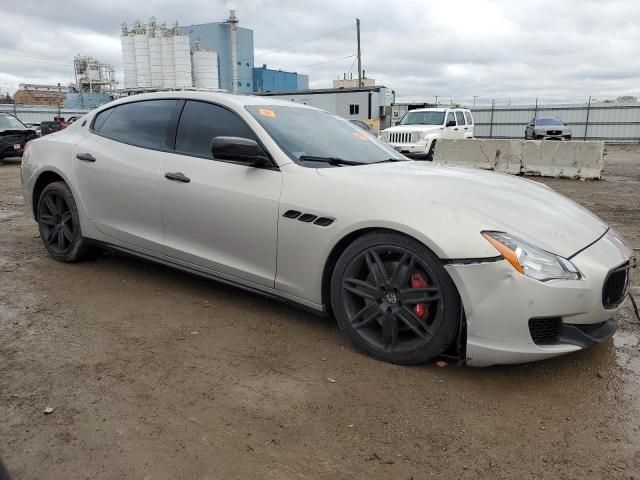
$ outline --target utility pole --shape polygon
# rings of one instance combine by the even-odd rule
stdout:
[[[473,106],[475,109],[476,105],[476,99],[479,97],[474,95],[473,98]]]
[[[358,74],[358,87],[362,87],[362,74],[361,53],[360,30],[360,19],[356,17],[357,40],[357,52]]]

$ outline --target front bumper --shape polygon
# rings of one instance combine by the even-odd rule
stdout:
[[[426,142],[422,141],[422,142],[407,144],[409,143],[391,143],[387,142],[387,144],[397,151],[405,155],[412,156],[425,156],[428,154],[429,148],[431,142],[429,141]]]
[[[573,138],[571,134],[559,134],[555,135],[545,134],[534,134],[536,135],[536,139],[541,140],[552,140],[565,141],[569,141]]]
[[[0,147],[0,159],[4,158],[13,157],[22,157],[24,152],[24,145],[21,143],[20,148],[16,149],[13,145],[4,145]]]
[[[606,340],[615,332],[617,312],[620,306],[605,308],[602,302],[604,284],[610,271],[630,260],[631,250],[619,241],[612,231],[586,249],[574,256],[571,260],[584,276],[579,280],[555,280],[541,282],[520,274],[506,261],[466,264],[451,264],[446,267],[458,289],[465,310],[467,321],[466,358],[468,365],[475,366],[520,363],[549,358],[576,351]],[[560,327],[557,335],[547,342],[534,341],[530,324],[531,319],[557,319]]]

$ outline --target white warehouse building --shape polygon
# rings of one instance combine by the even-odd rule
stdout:
[[[198,42],[192,53],[189,37],[179,31],[177,22],[170,28],[158,24],[152,17],[147,25],[136,21],[130,29],[125,23],[122,27],[121,41],[123,56],[125,90],[153,90],[191,88],[214,90],[219,89],[218,74],[218,56],[216,52],[203,49]]]

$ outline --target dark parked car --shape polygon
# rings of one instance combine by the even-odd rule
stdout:
[[[38,137],[37,134],[33,129],[27,127],[17,118],[10,114],[0,113],[0,159],[8,157],[17,157],[22,156],[26,142]]]
[[[561,120],[557,118],[534,118],[527,126],[525,130],[525,139],[540,140],[571,140],[572,136],[572,133],[569,127]]]

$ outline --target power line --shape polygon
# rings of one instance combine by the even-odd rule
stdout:
[[[275,53],[291,49],[301,45],[309,43],[334,34],[347,29],[351,29],[355,28],[353,24],[345,26],[317,37],[286,47],[274,50],[255,56],[253,58],[257,58],[269,55]]]
[[[356,57],[356,54],[352,54],[347,56],[331,59],[311,64],[295,67],[291,67],[292,70],[296,70],[298,69],[314,67],[315,66],[329,63],[346,59]],[[284,73],[280,71],[275,71],[271,72],[264,72],[268,75],[274,76],[279,73]],[[250,78],[252,81],[253,77],[248,77],[244,76],[237,79],[246,81]]]

